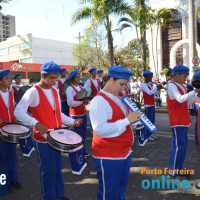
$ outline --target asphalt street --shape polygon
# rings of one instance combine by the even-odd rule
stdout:
[[[164,171],[164,168],[168,168],[171,144],[172,136],[171,130],[169,126],[168,113],[156,113],[156,125],[158,129],[156,133],[157,139],[153,141],[148,141],[144,147],[139,147],[136,137],[133,147],[133,155],[128,186],[125,194],[127,200],[137,200],[141,199],[146,200],[187,200],[200,199],[197,195],[200,193],[200,189],[196,188],[194,183],[199,180],[199,187],[200,185],[200,175],[199,171],[200,161],[200,154],[198,145],[194,142],[194,130],[195,116],[191,117],[193,123],[189,130],[188,139],[188,151],[185,163],[183,168],[194,170],[194,174],[188,180],[190,184],[193,184],[192,189],[183,189],[182,185],[180,189],[169,187],[167,190],[166,186],[167,182],[172,182],[171,178],[166,179],[168,174],[141,174],[141,171],[144,167],[146,170],[150,169],[155,170],[155,169]],[[97,200],[97,192],[98,180],[93,165],[93,158],[91,157],[87,158],[87,166],[82,175],[78,176],[72,174],[67,154],[62,154],[63,162],[63,175],[65,187],[65,194],[72,200]],[[16,190],[13,192],[8,194],[4,197],[0,197],[1,200],[42,200],[39,173],[39,164],[35,150],[32,154],[30,158],[23,157],[18,145],[17,149],[18,159],[18,172],[19,180],[23,185],[23,190]],[[88,122],[88,132],[86,144],[86,147],[89,153],[91,153],[92,132],[90,131],[90,127]],[[153,190],[152,179],[159,180],[161,184],[165,184],[165,189],[160,189],[156,186]],[[150,183],[149,189],[142,189],[142,183]],[[163,182],[162,175],[165,175],[166,180]]]

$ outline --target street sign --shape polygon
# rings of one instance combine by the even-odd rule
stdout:
[[[194,66],[198,66],[200,64],[200,60],[198,56],[194,56],[192,60],[192,62]]]

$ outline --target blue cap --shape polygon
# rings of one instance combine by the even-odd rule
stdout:
[[[134,73],[127,69],[123,66],[113,66],[108,69],[108,73],[107,76],[115,78],[129,80],[130,78],[130,76],[134,75]]]
[[[58,72],[61,73],[67,71],[65,68],[63,68]]]
[[[59,74],[59,73],[61,69],[61,67],[55,63],[51,61],[51,62],[44,63],[41,67],[41,73],[46,74]]]
[[[200,70],[199,70],[193,75],[193,79],[200,81]]]
[[[103,73],[103,69],[102,71],[101,69],[97,71],[97,74]]]
[[[153,72],[148,71],[144,71],[146,72],[143,72],[143,76],[151,76],[152,77],[153,76]]]
[[[10,70],[0,70],[0,78],[6,76],[10,74]]]
[[[74,78],[73,77],[78,74],[79,74],[78,70],[74,70],[69,74],[68,79]]]
[[[169,68],[167,72],[167,76],[169,76],[173,69],[171,68]]]
[[[185,74],[189,75],[189,68],[183,65],[178,65],[173,68],[174,74],[174,75],[179,74]]]
[[[91,72],[96,71],[96,68],[91,68],[87,71],[90,73],[93,73]]]
[[[14,79],[22,75],[20,74],[22,73],[17,73],[13,75],[12,79]]]

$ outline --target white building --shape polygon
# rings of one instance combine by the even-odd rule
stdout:
[[[15,16],[7,15],[3,15],[5,14],[0,13],[0,42],[3,41],[4,41],[8,38],[12,36],[15,36],[16,35],[15,20]]]
[[[172,10],[175,14],[175,26],[168,25],[166,29],[162,30],[159,27],[158,34],[158,38],[156,35],[156,26],[153,27],[153,31],[151,39],[153,35],[153,42],[150,41],[149,50],[150,48],[150,64],[152,72],[158,72],[162,71],[164,67],[169,67],[173,68],[176,64],[182,64],[190,67],[191,72],[193,73],[192,58],[190,58],[189,47],[189,0],[149,0],[150,6],[154,9],[168,8]],[[195,29],[196,40],[199,44],[200,40],[200,23],[196,20],[197,21]],[[198,7],[200,3],[200,0],[195,0],[195,12]],[[196,45],[199,57],[200,57],[200,49],[198,44]],[[156,41],[157,43],[157,50],[156,47]]]
[[[77,65],[77,64],[74,60],[72,54],[72,50],[75,44],[66,42],[52,40],[33,37],[32,38],[32,34],[27,34],[22,36],[18,35],[13,37],[7,38],[7,40],[2,42],[0,42],[0,62],[9,62],[30,63],[44,63],[49,61],[53,61],[58,64],[61,65]]]

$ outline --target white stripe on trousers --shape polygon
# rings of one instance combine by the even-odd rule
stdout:
[[[41,165],[41,160],[39,150],[37,141],[35,141],[38,153],[39,160],[40,166],[41,170],[42,168]],[[41,177],[41,182],[42,184],[41,187],[42,185],[43,197],[45,192],[44,191],[43,177],[43,170],[42,170]]]
[[[102,162],[102,158],[100,161],[101,165],[102,174],[103,188],[103,200],[105,200],[105,185],[104,174],[104,170]]]
[[[174,161],[173,171],[174,170],[176,162],[178,149],[178,144],[176,131],[176,127],[174,127],[174,131],[176,139],[176,151]],[[174,176],[174,173],[173,174]]]

